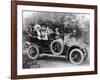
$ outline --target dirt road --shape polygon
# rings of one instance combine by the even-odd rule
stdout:
[[[68,59],[64,59],[66,58],[62,56],[57,57],[57,56],[48,55],[42,54],[44,55],[40,55],[42,56],[38,58],[39,59],[33,60],[30,59],[26,56],[28,55],[23,55],[23,67],[24,69],[31,68],[49,68],[62,67],[69,67],[78,66],[89,65],[89,61],[87,60],[83,62],[83,63],[79,65],[75,65],[71,63]]]

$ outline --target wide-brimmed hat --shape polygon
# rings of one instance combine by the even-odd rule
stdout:
[[[41,28],[42,27],[38,24],[37,23],[34,27],[34,30],[40,30]]]

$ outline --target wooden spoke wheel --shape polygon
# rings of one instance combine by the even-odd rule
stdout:
[[[72,49],[69,55],[69,60],[70,58],[71,63],[76,64],[81,64],[82,63],[84,59],[84,55],[82,51],[79,49]]]
[[[60,39],[56,39],[58,40],[55,40],[51,43],[50,48],[51,48],[51,52],[55,55],[60,55],[63,51],[63,47],[64,49],[63,45],[63,41]]]
[[[31,59],[37,59],[39,55],[39,50],[37,46],[35,45],[30,45],[30,47],[28,49],[28,57]]]

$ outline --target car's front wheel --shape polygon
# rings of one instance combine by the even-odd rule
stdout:
[[[84,55],[82,51],[80,49],[74,48],[76,49],[72,49],[70,52],[69,57],[71,63],[76,64],[81,64],[82,63],[84,59]]]
[[[30,47],[28,49],[28,57],[31,59],[37,59],[39,55],[39,50],[38,46],[34,45],[30,45]]]

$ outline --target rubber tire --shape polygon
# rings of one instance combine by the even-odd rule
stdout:
[[[84,60],[84,56],[83,52],[79,49],[75,48],[74,50],[73,48],[70,52],[69,57],[70,62],[76,65],[77,65],[81,64]],[[73,61],[71,55],[72,57],[72,55],[74,51],[78,51],[79,52],[81,56],[81,60],[78,62]]]
[[[58,40],[54,40],[51,44],[50,47],[51,51],[53,54],[58,56],[58,55],[62,54],[63,50],[64,50],[63,41],[60,39],[56,39]],[[60,43],[60,44],[62,48],[60,52],[58,53],[57,53],[52,49],[52,45],[56,42]]]
[[[28,49],[28,57],[33,60],[38,58],[39,54],[39,50],[38,46],[34,45],[30,45],[30,47]],[[35,57],[32,57],[29,53],[30,48],[31,48],[34,47],[36,49],[37,53]]]

